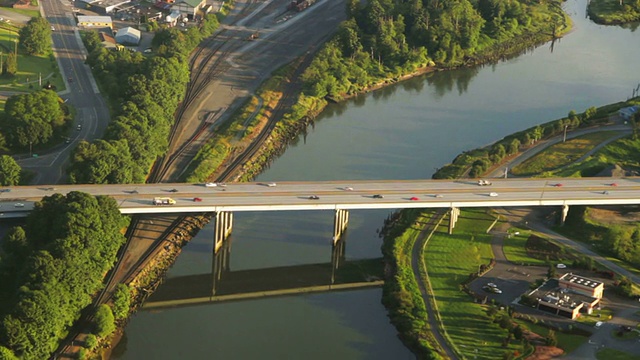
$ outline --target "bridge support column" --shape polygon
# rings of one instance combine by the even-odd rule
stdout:
[[[567,214],[568,216],[569,206],[565,204],[565,205],[562,206],[561,221],[561,225],[564,225],[566,220]]]
[[[221,211],[223,212],[217,212],[216,215],[214,230],[214,254],[217,254],[218,250],[221,248],[223,243],[231,233],[232,229],[233,219],[233,213],[227,212]]]
[[[215,296],[217,291],[217,287],[223,273],[230,271],[229,264],[231,249],[231,239],[227,239],[227,241],[223,241],[221,251],[212,254],[212,279],[211,296]]]
[[[339,268],[342,261],[346,258],[344,257],[345,253],[346,243],[345,239],[340,239],[332,245],[332,264],[331,283],[333,284],[335,281],[335,273]]]
[[[337,209],[335,213],[334,224],[333,242],[334,246],[340,239],[346,230],[348,224],[349,218],[349,214],[348,210]]]
[[[453,207],[450,210],[449,232],[449,234],[452,234],[456,223],[459,216],[460,212],[459,208]]]

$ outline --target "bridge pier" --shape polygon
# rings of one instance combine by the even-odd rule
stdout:
[[[340,239],[346,230],[348,224],[349,218],[349,214],[348,210],[337,209],[335,213],[334,222],[333,242],[334,246]]]
[[[214,233],[214,254],[216,254],[230,234],[231,234],[233,221],[233,213],[224,211],[216,212],[215,220]]]
[[[222,242],[222,251],[212,253],[212,279],[211,296],[215,296],[217,291],[217,286],[222,277],[223,272],[229,272],[230,268],[229,263],[231,251],[231,240]]]
[[[345,254],[346,242],[344,239],[340,239],[332,245],[332,258],[331,260],[332,264],[331,283],[333,284],[335,281],[335,273],[339,268],[341,263],[345,258]]]
[[[566,220],[567,214],[568,216],[569,206],[565,204],[562,206],[561,221],[561,225],[564,225]]]
[[[452,207],[450,210],[449,230],[448,234],[452,234],[456,223],[460,213],[460,209],[455,207]]]

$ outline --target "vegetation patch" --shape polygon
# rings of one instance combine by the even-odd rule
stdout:
[[[587,342],[589,337],[584,334],[578,334],[569,332],[557,331],[553,330],[557,341],[557,346],[563,350],[566,354],[570,353],[586,342]],[[552,329],[547,326],[542,326],[544,325],[518,320],[516,322],[528,330],[533,332],[545,338],[547,338]]]
[[[588,2],[587,12],[589,16],[594,22],[602,24],[624,24],[626,23],[640,21],[640,3],[636,1],[610,0],[592,0]]]
[[[495,359],[497,354],[522,350],[519,345],[508,342],[504,346],[509,331],[495,323],[491,317],[487,316],[486,308],[473,302],[473,298],[461,290],[461,285],[484,264],[489,263],[493,256],[491,248],[491,235],[486,234],[486,230],[495,219],[480,208],[476,210],[463,210],[459,218],[453,236],[442,232],[436,232],[428,244],[424,256],[429,276],[444,326],[450,338],[465,357],[481,359]]]
[[[422,216],[419,210],[410,209],[394,213],[386,220],[383,228],[380,233],[384,237],[382,250],[386,265],[382,301],[388,311],[391,322],[397,327],[402,342],[422,359],[443,359],[443,353],[432,332],[436,330],[429,327],[428,314],[420,291],[412,270],[411,257],[413,246],[422,229],[412,225],[418,223],[423,223],[433,212],[425,212]]]
[[[538,154],[526,160],[517,166],[510,169],[513,175],[520,176],[531,176],[545,173],[549,171],[554,170],[574,162],[601,143],[618,134],[617,132],[609,131],[602,131],[604,132],[591,133],[560,143],[550,146]]]
[[[613,349],[607,348],[603,348],[605,349],[599,350],[596,354],[596,358],[599,360],[637,360],[637,355],[632,354]]]

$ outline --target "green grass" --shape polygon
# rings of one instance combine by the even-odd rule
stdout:
[[[634,1],[623,1],[624,6],[620,6],[620,0],[593,0],[589,2],[588,9],[589,16],[597,23],[610,24],[621,24],[640,20],[640,5]]]
[[[601,350],[596,353],[596,358],[599,360],[637,360],[637,356],[624,352],[608,348],[606,348]]]
[[[570,334],[562,332],[556,331],[556,337],[558,341],[558,347],[562,349],[567,354],[571,352],[580,346],[584,343],[588,341],[588,337],[580,335]],[[517,323],[535,333],[541,336],[546,337],[549,331],[547,327],[541,325],[533,324],[532,323],[518,320]]]
[[[640,338],[640,332],[634,331],[627,331],[623,332],[621,336],[618,335],[618,331],[614,330],[612,333],[612,337],[616,339],[625,341],[628,340],[634,340],[634,341]]]
[[[445,233],[446,226],[441,226],[427,245],[425,253],[425,262],[431,283],[445,328],[450,338],[464,355],[469,358],[488,359],[495,359],[497,354],[502,354],[507,349],[512,351],[516,349],[515,344],[511,345],[506,349],[501,346],[503,340],[508,332],[491,321],[485,313],[485,307],[474,303],[468,295],[460,290],[460,284],[468,278],[469,274],[478,270],[479,265],[488,263],[493,256],[491,248],[491,235],[486,234],[486,230],[495,219],[483,210],[476,209],[472,210],[463,210],[452,236]]]
[[[575,161],[602,142],[618,134],[617,132],[609,131],[603,131],[589,134],[550,146],[535,156],[528,159],[519,165],[511,169],[513,174],[519,176],[531,176],[558,169]]]
[[[45,85],[49,81],[60,91],[65,89],[64,84],[59,73],[56,61],[52,55],[48,54],[40,56],[30,56],[23,54],[18,47],[18,71],[16,75],[12,77],[0,76],[0,91],[6,91],[27,92],[39,89],[38,78],[42,75],[42,84]],[[0,28],[0,52],[2,52],[2,62],[6,61],[7,53],[15,51],[15,41],[18,37],[17,28],[4,26]]]
[[[40,17],[40,12],[37,10],[24,9],[12,8],[3,8],[3,10],[12,12],[31,17]]]
[[[545,260],[533,258],[527,254],[526,245],[527,240],[531,234],[531,232],[527,230],[513,227],[509,229],[510,236],[504,239],[503,250],[506,257],[510,262],[521,265],[531,265],[546,266],[547,262]],[[519,235],[515,235],[514,232],[519,232]]]
[[[585,314],[581,313],[579,317],[575,319],[575,321],[591,326],[595,325],[599,321],[607,321],[611,319],[613,314],[612,309],[604,308],[600,310],[593,310],[592,314]]]

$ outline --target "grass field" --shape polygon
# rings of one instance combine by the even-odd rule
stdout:
[[[599,360],[637,360],[637,356],[616,350],[607,348],[601,350],[596,353],[596,358]]]
[[[593,314],[580,314],[580,317],[576,318],[575,321],[591,326],[595,325],[599,321],[609,321],[612,317],[612,312],[609,308],[604,308],[600,310],[593,310]]]
[[[561,332],[556,331],[556,335],[558,342],[558,347],[564,350],[565,354],[570,353],[584,343],[588,341],[588,337],[579,335],[569,334]],[[524,321],[517,321],[517,323],[535,333],[541,336],[546,337],[549,331],[548,328],[543,326]]]
[[[542,174],[542,173],[557,169],[570,164],[578,159],[599,144],[617,134],[617,132],[599,132],[589,134],[550,146],[535,156],[528,159],[519,165],[511,169],[512,174],[519,176],[529,176]]]
[[[45,85],[48,81],[56,87],[57,91],[65,90],[64,84],[59,73],[57,64],[53,56],[49,54],[40,56],[29,56],[22,53],[18,46],[18,71],[16,75],[11,77],[5,76],[0,76],[0,91],[23,92],[27,92],[39,89],[39,77],[42,77],[42,85]],[[18,37],[18,28],[4,23],[0,27],[0,61],[5,62],[8,54],[15,51]],[[4,98],[1,102],[4,103]]]
[[[477,270],[480,264],[488,264],[493,255],[490,247],[491,235],[486,234],[486,230],[494,219],[483,210],[476,209],[472,210],[463,210],[460,216],[453,235],[446,234],[443,225],[426,246],[425,261],[431,283],[445,328],[451,339],[462,353],[468,358],[487,359],[501,358],[503,353],[508,350],[513,352],[516,348],[514,344],[505,349],[500,345],[508,332],[492,322],[485,312],[485,307],[473,302],[472,298],[460,290],[460,284],[468,278],[469,274]]]
[[[529,256],[526,251],[526,247],[525,247],[527,240],[532,233],[528,230],[512,227],[509,232],[510,232],[509,237],[505,238],[503,245],[503,250],[506,257],[510,262],[521,265],[538,265],[543,266],[547,265],[547,262],[541,259],[537,259]],[[515,235],[516,232],[520,234]]]

